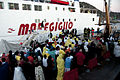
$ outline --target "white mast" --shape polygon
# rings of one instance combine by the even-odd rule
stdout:
[[[111,0],[108,0],[108,8],[109,16],[111,11],[111,9],[110,11],[111,5]]]

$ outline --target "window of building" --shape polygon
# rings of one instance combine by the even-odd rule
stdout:
[[[71,12],[75,12],[75,8],[69,8],[67,9]]]
[[[24,10],[31,10],[31,5],[29,4],[22,4],[23,11]]]
[[[34,5],[34,10],[37,11],[42,11],[42,6],[38,5]]]
[[[17,3],[9,3],[9,9],[10,9],[13,10],[11,9],[18,10],[19,10],[19,4]]]
[[[3,2],[0,2],[0,9],[3,9],[4,7]]]

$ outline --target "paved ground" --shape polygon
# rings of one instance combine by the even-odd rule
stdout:
[[[120,71],[119,73],[115,79],[116,80],[120,80]]]
[[[115,77],[116,78],[119,73],[120,76],[119,71],[120,73],[120,64],[119,64],[114,61],[110,61],[110,62],[106,64],[102,67],[98,68],[96,68],[90,72],[86,72],[81,74],[80,76],[79,74],[79,80],[116,80]],[[119,79],[116,79],[119,80],[120,80],[120,79],[118,76]]]

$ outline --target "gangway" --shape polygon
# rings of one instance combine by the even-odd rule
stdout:
[[[22,47],[30,47],[30,44],[33,39],[33,41],[36,40],[39,42],[43,42],[48,39],[48,37],[49,31],[34,31],[30,34],[29,34],[27,38],[26,37],[26,41],[25,39],[23,43],[22,42]]]

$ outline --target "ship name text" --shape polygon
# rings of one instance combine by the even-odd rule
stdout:
[[[27,24],[21,24],[19,28],[18,35],[24,35],[28,34],[29,31],[30,35],[32,31],[37,30],[42,30],[43,27],[45,29],[43,30],[50,31],[55,31],[65,29],[72,29],[73,25],[73,22],[50,22],[52,23],[46,22],[44,26],[41,26],[44,24],[40,23],[36,24],[38,23],[32,23],[31,25]]]

